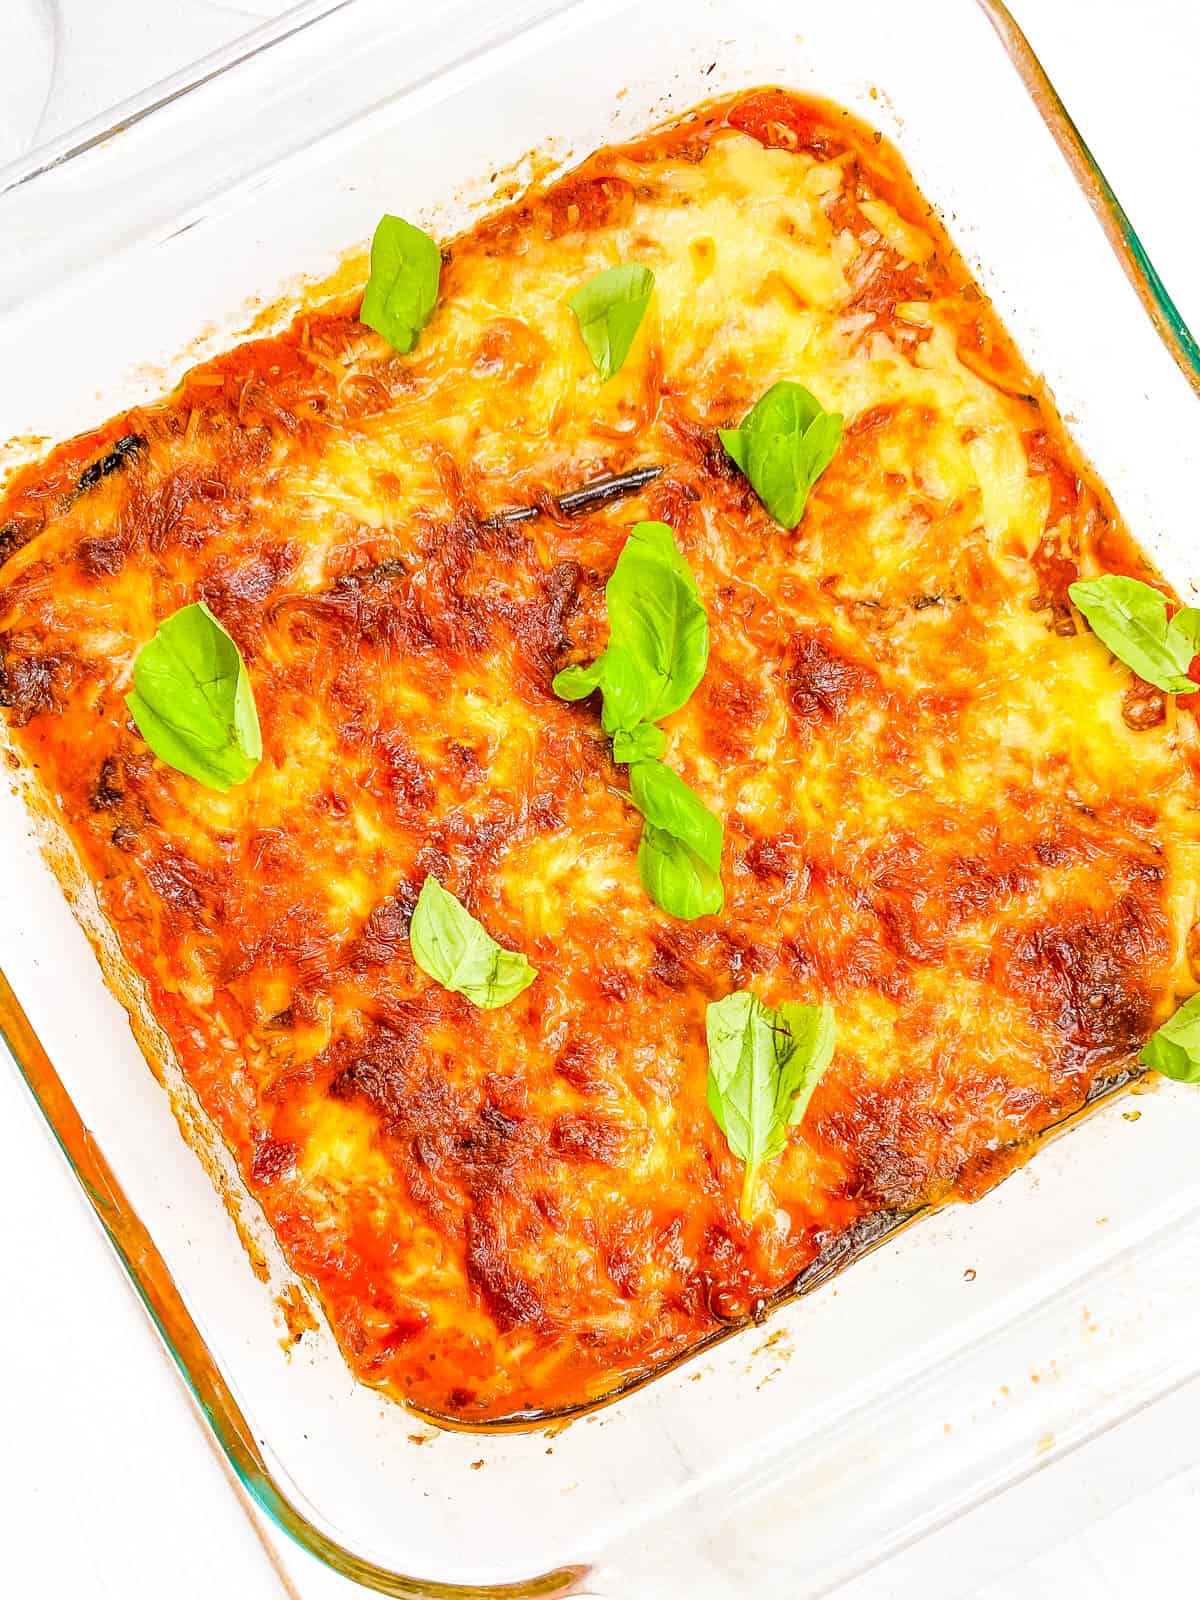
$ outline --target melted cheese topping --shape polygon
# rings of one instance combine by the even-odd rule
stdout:
[[[1064,596],[1075,575],[1145,568],[894,154],[842,113],[772,90],[714,106],[634,147],[613,150],[449,245],[438,307],[411,358],[394,356],[346,304],[299,316],[284,336],[247,345],[196,371],[161,405],[132,412],[17,475],[0,507],[0,685],[17,747],[53,793],[122,944],[188,1074],[360,1377],[431,1410],[472,1422],[594,1401],[755,1309],[863,1221],[987,1186],[1035,1136],[1122,1068],[1193,981],[1188,958],[1199,878],[1195,733],[1086,631]],[[650,903],[635,870],[640,825],[591,703],[565,705],[549,689],[553,672],[604,647],[603,586],[633,521],[670,522],[710,613],[711,664],[693,700],[667,723],[667,759],[725,821],[725,913],[684,925]],[[763,1185],[770,1202],[751,1225],[737,1216],[741,1172],[706,1108],[705,1003],[738,988],[835,1006],[837,1056]],[[155,761],[123,709],[135,652],[162,618],[204,598],[245,653],[267,752],[248,784],[218,796]],[[793,534],[774,526],[715,440],[778,378],[798,379],[848,419],[845,440]],[[410,961],[407,919],[430,870],[540,976],[513,1004],[488,1014],[431,983]],[[657,289],[624,371],[599,385],[566,302],[587,276],[629,259],[653,268]],[[588,517],[489,525],[490,515],[647,462],[666,469],[641,498]]]

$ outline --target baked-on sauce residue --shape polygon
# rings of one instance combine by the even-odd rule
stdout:
[[[770,89],[712,105],[632,146],[611,149],[447,245],[439,305],[411,357],[393,354],[344,301],[196,369],[164,403],[131,411],[17,474],[0,506],[0,690],[15,746],[49,789],[187,1075],[361,1379],[458,1421],[477,1422],[593,1401],[752,1311],[848,1229],[882,1211],[983,1191],[1037,1132],[1080,1105],[1194,986],[1187,954],[1198,886],[1196,736],[1191,716],[1150,717],[1137,684],[1073,614],[1065,592],[1074,577],[1145,565],[889,146],[841,111]],[[724,914],[687,924],[653,906],[635,870],[639,820],[592,703],[565,704],[549,688],[555,671],[604,647],[603,585],[639,517],[670,522],[711,618],[711,661],[699,690],[667,724],[667,759],[725,823]],[[134,731],[123,702],[135,653],[167,614],[201,597],[237,639],[253,682],[267,754],[251,781],[222,797],[161,765]],[[764,1170],[764,1205],[752,1225],[737,1215],[742,1173],[706,1107],[705,1005],[736,988],[835,1007],[838,1052],[781,1157]],[[798,379],[846,417],[846,438],[792,534],[771,521],[716,439],[778,378]],[[540,975],[514,1003],[485,1013],[413,966],[406,931],[419,886],[431,871]],[[625,260],[652,267],[657,289],[626,367],[600,386],[566,300],[594,272]],[[665,469],[636,499],[587,515],[497,525],[495,514],[649,463]]]

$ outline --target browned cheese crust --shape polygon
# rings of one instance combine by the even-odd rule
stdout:
[[[410,357],[394,355],[345,302],[198,368],[161,404],[131,411],[17,474],[0,505],[0,689],[15,746],[49,791],[182,1066],[359,1377],[468,1423],[594,1401],[754,1310],[862,1218],[987,1187],[1031,1139],[1124,1065],[1193,982],[1187,948],[1198,895],[1196,729],[1110,657],[1067,603],[1073,577],[1146,569],[894,153],[844,113],[775,90],[716,104],[634,146],[611,150],[447,245],[438,307]],[[591,701],[569,706],[550,692],[554,671],[604,648],[603,588],[632,522],[670,522],[711,619],[710,667],[688,706],[666,722],[667,759],[725,822],[723,914],[683,924],[650,903],[635,869],[640,823]],[[837,1054],[781,1157],[764,1168],[761,1214],[739,1220],[740,1170],[706,1106],[705,1005],[735,989],[834,1006]],[[266,758],[245,785],[217,795],[155,760],[123,705],[136,650],[175,608],[204,598],[246,658],[262,724]],[[772,522],[716,438],[778,378],[798,379],[846,417],[846,438],[793,533]],[[415,968],[406,934],[419,885],[431,871],[539,975],[516,1001],[485,1013]],[[598,269],[632,259],[657,274],[650,310],[620,376],[600,386],[565,300]],[[666,469],[638,498],[579,519],[553,515],[551,496],[643,463]],[[531,501],[549,513],[511,527],[487,519]]]

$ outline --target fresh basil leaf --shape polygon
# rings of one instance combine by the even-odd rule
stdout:
[[[794,1043],[795,1055],[790,1064],[780,1109],[788,1108],[788,1124],[793,1127],[801,1123],[816,1085],[832,1060],[835,1043],[834,1011],[828,1004],[814,1005],[787,1001],[776,1009],[776,1016],[783,1021]]]
[[[482,1009],[492,1009],[510,1002],[533,982],[537,974],[524,955],[501,947],[484,928],[435,877],[429,874],[424,881],[410,924],[410,944],[413,960],[420,969],[446,989],[461,993]]]
[[[724,892],[720,876],[680,839],[646,821],[638,849],[637,862],[642,883],[653,901],[670,914],[684,920],[693,920],[701,916],[719,913],[724,905]]]
[[[632,529],[605,590],[611,632],[645,679],[641,719],[656,723],[682,707],[700,682],[707,664],[709,641],[708,618],[693,577],[667,523],[642,521]]]
[[[1183,607],[1172,617],[1168,626],[1168,633],[1180,642],[1182,649],[1191,651],[1193,658],[1200,653],[1200,608],[1190,607]],[[1190,678],[1191,689],[1182,692],[1192,692],[1200,687]]]
[[[601,656],[587,666],[577,665],[568,666],[557,673],[552,681],[552,689],[555,695],[572,703],[585,698],[601,686],[603,679],[605,658]]]
[[[720,429],[719,436],[726,451],[742,471],[773,518],[788,530],[799,524],[811,488],[830,463],[842,438],[843,419],[840,414],[826,412],[810,391],[795,382],[779,381],[766,391],[737,429]]]
[[[1200,994],[1195,994],[1178,1009],[1147,1041],[1139,1056],[1140,1062],[1148,1068],[1179,1081],[1200,1084]]]
[[[124,699],[136,725],[154,754],[173,768],[221,793],[248,779],[262,757],[261,733],[249,678],[235,642],[202,601],[180,609],[161,623],[154,636],[139,649],[133,668],[133,689]]]
[[[649,303],[655,280],[653,272],[640,264],[624,264],[601,272],[589,280],[570,296],[568,303],[576,317],[582,338],[602,382],[606,382],[620,370],[628,354]]]
[[[725,900],[720,873],[722,829],[719,821],[677,775],[660,765],[666,738],[654,724],[683,705],[699,683],[708,660],[708,619],[691,573],[666,523],[644,522],[632,529],[605,589],[611,638],[603,655],[588,666],[568,667],[556,675],[551,686],[561,698],[578,701],[599,688],[603,697],[601,726],[613,739],[613,760],[631,765],[631,796],[646,820],[637,856],[640,876],[651,898],[667,912],[687,920],[721,911]]]
[[[442,259],[437,243],[425,232],[401,218],[386,214],[375,229],[370,252],[370,273],[358,319],[383,336],[396,351],[403,354],[412,350],[418,334],[430,318],[437,300]]]
[[[1118,659],[1147,681],[1168,693],[1191,693],[1199,687],[1186,674],[1196,653],[1200,612],[1188,607],[1169,620],[1166,599],[1157,589],[1137,579],[1109,573],[1096,579],[1072,583],[1068,591],[1071,601],[1082,613],[1095,633]]]
[[[613,761],[619,764],[631,764],[635,762],[652,762],[661,757],[666,745],[666,737],[660,728],[650,723],[641,723],[631,730],[617,729],[613,736]]]
[[[587,666],[570,666],[557,673],[552,681],[552,691],[567,701],[578,701],[600,688],[603,696],[601,720],[603,730],[612,737],[620,730],[631,731],[640,724],[645,697],[645,679],[630,656],[620,645],[611,641],[603,655]]]
[[[619,730],[631,731],[643,721],[647,701],[646,678],[639,664],[623,645],[611,642],[603,658],[601,727],[611,738]]]
[[[787,1127],[800,1123],[817,1082],[833,1059],[834,1023],[831,1007],[789,1003],[772,1010],[750,992],[735,992],[707,1007],[708,1105],[733,1154],[746,1164],[740,1209],[744,1221],[755,1216],[758,1177],[762,1164],[783,1152]]]
[[[714,873],[720,872],[723,828],[720,821],[677,773],[657,760],[639,760],[630,768],[630,790],[632,801],[649,824],[672,835],[683,843]]]
[[[551,686],[560,697],[575,701],[600,688],[605,699],[601,722],[605,733],[632,732],[641,722],[657,722],[685,704],[703,675],[708,657],[708,620],[692,575],[666,523],[638,523],[628,536],[605,590],[611,637],[605,653],[588,667],[568,667],[556,675]]]

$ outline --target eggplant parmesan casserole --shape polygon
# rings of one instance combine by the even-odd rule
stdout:
[[[399,217],[380,223],[366,296],[330,303],[189,372],[177,389],[16,471],[0,500],[0,690],[11,746],[51,800],[170,1048],[359,1378],[431,1413],[466,1424],[559,1412],[611,1395],[728,1326],[755,1318],[799,1280],[922,1206],[980,1194],[1030,1151],[1037,1135],[1143,1065],[1196,1076],[1200,750],[1188,695],[1199,630],[1141,556],[898,158],[869,128],[829,105],[770,88],[709,105],[560,179],[441,245]]]

